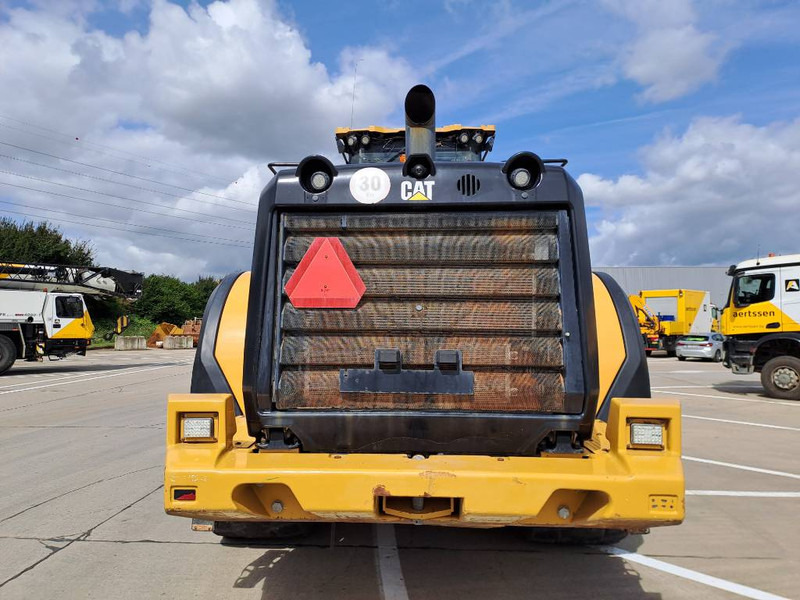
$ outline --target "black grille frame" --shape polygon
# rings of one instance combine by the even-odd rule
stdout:
[[[357,203],[348,192],[349,179],[359,166],[342,167],[329,191],[315,196],[304,192],[291,172],[280,172],[262,192],[257,226],[249,304],[243,380],[245,412],[250,433],[259,437],[265,428],[284,428],[299,439],[303,452],[404,452],[506,455],[535,455],[545,437],[557,431],[569,431],[584,439],[591,434],[598,397],[597,350],[588,243],[582,195],[576,183],[562,168],[549,166],[539,188],[524,193],[509,186],[498,163],[470,164],[470,170],[483,181],[479,197],[465,198],[456,190],[456,182],[464,173],[464,164],[437,163],[436,193],[430,202],[412,204],[392,195],[380,204],[365,206]],[[278,347],[276,343],[276,310],[282,288],[280,250],[283,246],[279,222],[285,212],[327,212],[358,211],[389,214],[403,210],[470,211],[558,210],[559,218],[560,271],[564,326],[564,364],[571,412],[560,414],[521,413],[505,414],[464,412],[368,411],[358,413],[329,410],[307,412],[274,410],[273,402]],[[381,165],[392,181],[392,190],[398,190],[403,179],[399,165]]]

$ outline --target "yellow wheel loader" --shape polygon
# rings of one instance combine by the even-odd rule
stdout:
[[[679,524],[684,514],[680,411],[677,401],[650,398],[649,377],[638,323],[621,288],[608,275],[592,274],[582,193],[560,159],[547,160],[522,151],[501,162],[487,162],[495,128],[453,126],[436,130],[433,92],[420,84],[406,95],[406,130],[338,130],[337,142],[347,164],[335,165],[323,156],[310,156],[278,172],[261,193],[251,271],[227,276],[208,301],[189,393],[169,395],[164,500],[168,514],[213,522],[214,532],[231,537],[290,535],[305,522],[391,523],[465,527],[522,527],[551,539],[605,543],[656,526]]]

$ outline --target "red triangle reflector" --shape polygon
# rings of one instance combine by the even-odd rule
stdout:
[[[334,237],[326,238],[315,238],[285,287],[285,291],[294,308],[355,308],[367,289],[339,239]]]

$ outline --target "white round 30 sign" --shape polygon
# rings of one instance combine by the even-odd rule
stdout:
[[[352,195],[358,202],[366,204],[374,204],[379,202],[386,198],[390,192],[391,184],[389,176],[381,169],[373,167],[368,167],[359,170],[354,173],[350,180],[349,188]]]

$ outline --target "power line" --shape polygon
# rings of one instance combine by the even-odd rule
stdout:
[[[37,177],[4,170],[0,170],[1,173],[42,182],[63,187],[105,196],[120,199],[131,202],[136,202],[161,207],[162,205],[141,200],[120,196],[86,188],[61,183],[42,178]],[[198,215],[226,220],[239,223],[248,223],[250,222],[238,219],[232,219],[228,217],[223,217],[206,213],[201,213],[192,210],[173,207],[169,209],[172,210]]]
[[[118,156],[110,152],[89,148],[85,148],[90,151],[111,156],[120,160],[126,160],[138,163],[150,168],[150,163],[156,163],[182,169],[185,173],[162,167],[162,170],[179,174],[212,179],[229,184],[231,180],[194,170],[181,165],[133,153],[106,145],[88,141],[79,137],[8,116],[0,114],[0,118],[45,131],[51,132],[70,139],[69,141],[59,139],[1,123],[0,126],[30,135],[34,135],[68,145],[78,142],[82,145],[95,146],[128,156]]]
[[[45,211],[47,213],[58,213],[81,218],[85,218],[121,224],[119,220],[110,219],[108,218],[77,214],[64,211],[56,210],[46,207],[27,205],[0,200],[0,204],[5,204],[20,208],[26,208]],[[235,243],[235,244],[246,243],[244,240],[236,240],[214,236],[209,236],[183,231],[176,232],[172,230],[151,226],[132,223],[126,223],[127,226],[132,227],[144,228],[167,233],[172,234],[178,233],[182,235],[188,235],[200,237],[205,239],[218,240]]]
[[[194,193],[239,203],[252,206],[252,203],[250,203],[200,191],[143,177],[122,172],[79,161],[14,144],[0,140],[0,144],[64,161],[112,173],[118,175],[141,180]]]
[[[118,185],[140,190],[182,199],[187,196],[140,186],[116,181],[83,173],[36,162],[13,156],[0,153],[0,157],[57,171]],[[204,203],[233,210],[252,212],[254,208],[248,209],[230,207],[214,202],[197,199],[189,199],[193,201]],[[248,204],[250,207],[255,205]]]
[[[0,185],[2,185],[30,191],[38,192],[60,197],[122,209],[129,208],[115,204],[86,198],[82,198],[62,193],[19,185],[4,181],[0,181]],[[253,227],[247,227],[234,225],[223,223],[213,223],[206,221],[181,216],[162,213],[137,208],[136,211],[143,213],[195,222],[216,227],[224,227],[250,231]],[[153,204],[142,201],[136,201],[148,204]]]
[[[246,248],[250,247],[250,244],[243,245],[192,239],[175,236],[170,236],[163,234],[139,231],[139,232],[123,228],[109,226],[83,222],[59,218],[51,218],[46,216],[36,215],[19,211],[6,210],[7,213],[18,214],[32,218],[43,219],[52,221],[69,223],[78,225],[95,227],[120,231],[131,233],[141,234],[180,240],[191,242],[204,243],[233,247]]]

